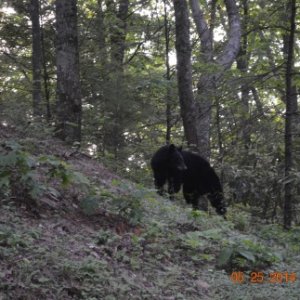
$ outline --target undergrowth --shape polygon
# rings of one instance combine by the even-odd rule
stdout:
[[[17,143],[5,143],[0,154],[0,179],[2,198],[0,204],[0,299],[139,299],[289,299],[298,299],[300,281],[270,283],[267,279],[269,275],[275,273],[297,273],[300,268],[299,257],[299,227],[286,232],[279,226],[271,224],[265,225],[253,222],[250,215],[239,208],[230,208],[227,222],[213,213],[196,212],[185,205],[159,197],[153,191],[118,178],[111,179],[107,185],[100,184],[99,178],[78,172],[69,164],[51,155],[32,155],[27,152]],[[33,199],[37,205],[44,193],[50,193],[68,206],[66,210],[59,207],[36,219],[25,213],[18,205],[17,199],[22,194],[23,200]],[[65,200],[69,196],[67,188],[71,186],[81,190],[80,198],[71,203]],[[253,272],[264,275],[265,280],[261,283],[250,283]],[[234,281],[233,274],[243,275],[243,281]],[[17,194],[14,185],[23,193]],[[64,195],[60,188],[66,188]]]

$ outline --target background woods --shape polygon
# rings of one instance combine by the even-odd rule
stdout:
[[[0,5],[0,299],[61,299],[65,300],[118,299],[221,299],[278,299],[299,300],[300,280],[300,135],[299,92],[300,79],[299,0],[1,0]]]
[[[109,0],[17,1],[1,1],[0,14],[0,96],[1,125],[18,127],[20,131],[34,130],[41,138],[51,132],[69,143],[80,142],[82,148],[135,181],[151,184],[148,162],[154,150],[167,141],[185,146],[197,151],[212,162],[221,177],[229,204],[243,203],[257,215],[274,220],[284,218],[285,227],[290,228],[292,220],[299,224],[299,186],[300,120],[298,110],[299,78],[299,36],[296,26],[299,19],[296,0],[276,1],[235,0],[214,1],[147,1]]]

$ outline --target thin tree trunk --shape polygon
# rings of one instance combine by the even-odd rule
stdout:
[[[122,68],[121,69],[122,72],[123,70],[123,64],[125,52],[126,28],[127,30],[127,20],[129,5],[129,0],[120,0],[119,2],[119,6],[118,10],[116,14],[116,20],[117,22],[114,27],[111,34],[111,56],[112,60],[111,62],[115,68],[116,69]]]
[[[171,78],[170,69],[169,55],[170,49],[170,37],[169,32],[170,34],[170,29],[168,20],[167,7],[166,0],[164,0],[164,23],[165,43],[165,55],[166,75],[166,80],[168,81],[167,85],[166,102],[166,143],[169,144],[171,140],[171,126],[172,128],[171,119],[171,91],[170,82]]]
[[[32,25],[32,61],[33,83],[33,89],[32,93],[33,101],[33,115],[38,116],[42,115],[42,105],[41,107],[42,99],[42,90],[41,86],[42,76],[42,56],[41,39],[40,16],[39,10],[40,10],[39,4],[39,0],[30,0],[30,14]]]
[[[124,146],[124,134],[125,120],[127,115],[126,98],[127,91],[124,82],[124,60],[126,45],[127,21],[129,6],[129,0],[120,0],[118,4],[119,4],[117,9],[113,1],[107,0],[106,3],[108,12],[115,16],[115,23],[112,27],[110,33],[110,70],[111,72],[109,85],[111,86],[111,91],[109,97],[105,101],[105,110],[111,115],[107,119],[104,125],[104,146],[111,149],[114,154],[115,158],[119,155],[120,151]]]
[[[293,73],[294,55],[294,49],[295,37],[296,25],[295,21],[296,13],[296,0],[290,0],[289,2],[288,9],[290,17],[290,28],[289,32],[287,45],[286,50],[286,83],[286,108],[285,131],[285,176],[286,180],[285,187],[284,219],[284,227],[288,230],[291,226],[292,221],[293,197],[293,193],[294,187],[293,183],[291,179],[291,174],[293,167],[293,127],[295,120],[297,109],[297,97],[294,96],[295,90],[292,80]]]
[[[220,111],[220,103],[218,97],[216,97],[216,121],[217,133],[217,137],[219,152],[219,160],[221,163],[223,162],[224,154],[223,140],[221,128]]]
[[[237,57],[237,69],[241,72],[242,76],[241,81],[242,81],[241,86],[241,122],[242,134],[243,146],[247,152],[251,144],[250,133],[250,123],[249,125],[250,120],[249,111],[250,89],[248,84],[244,78],[247,73],[248,69],[248,65],[249,55],[247,50],[248,46],[247,30],[248,26],[248,0],[242,0],[243,16],[243,20],[242,24],[243,32],[243,36],[241,40],[241,44],[239,53]],[[247,161],[247,154],[245,158]]]
[[[45,46],[44,31],[42,25],[41,28],[41,37],[42,57],[42,62],[43,72],[44,92],[46,104],[46,119],[49,124],[52,116],[50,104],[50,97],[49,80],[49,76],[47,68],[46,59],[46,51]]]
[[[61,138],[71,143],[81,140],[81,115],[82,111],[81,102],[81,93],[79,69],[79,54],[78,43],[77,20],[77,0],[56,0],[56,28],[57,32],[56,43],[57,81],[57,135]]]
[[[109,65],[107,51],[107,44],[106,42],[107,32],[105,29],[105,19],[106,15],[103,10],[103,5],[106,0],[98,0],[97,12],[96,21],[97,43],[99,47],[99,55],[98,59],[100,63],[101,68],[99,74],[99,80],[100,88],[102,92],[98,97],[95,95],[94,99],[100,99],[95,104],[95,109],[100,116],[104,120],[107,115],[106,112],[106,99],[110,99],[109,98],[108,92],[106,88],[109,82]],[[99,130],[98,135],[97,151],[103,156],[105,156],[105,144],[104,139],[106,135],[105,132],[105,122],[101,124],[102,126],[101,130]]]
[[[189,30],[190,26],[188,8],[186,0],[174,0],[175,20],[176,42],[175,44],[177,57],[177,76],[179,97],[185,135],[188,145],[193,148],[198,147],[197,122],[197,118],[198,108],[194,100],[192,88],[192,77],[191,54],[190,34]]]
[[[255,101],[257,110],[260,115],[260,116],[264,116],[265,114],[263,109],[263,105],[260,99],[257,91],[255,87],[253,86],[250,87],[250,88],[254,101]]]
[[[102,57],[106,58],[106,52],[105,33],[104,17],[103,8],[103,1],[105,0],[98,0],[97,20],[97,28],[98,36],[97,34],[99,48],[101,53],[101,58],[100,56],[101,62],[103,61]],[[105,63],[107,62],[105,61],[104,61]]]

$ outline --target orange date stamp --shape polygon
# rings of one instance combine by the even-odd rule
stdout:
[[[276,284],[291,283],[295,283],[297,279],[297,274],[294,272],[272,272],[268,273],[260,272],[251,272],[248,274],[243,273],[245,272],[239,271],[234,271],[236,272],[232,272],[230,276],[230,280],[234,283],[236,283],[240,284],[250,282],[248,283],[255,284],[261,284],[265,283]]]

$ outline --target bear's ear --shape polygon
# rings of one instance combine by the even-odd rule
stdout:
[[[169,147],[169,152],[171,152],[175,151],[176,147],[174,144],[170,144]]]

